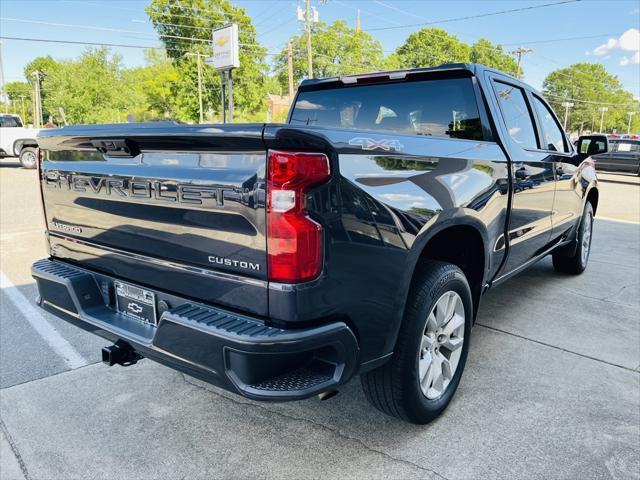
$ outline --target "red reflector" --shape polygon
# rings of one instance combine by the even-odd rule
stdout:
[[[315,277],[321,272],[323,263],[322,226],[308,217],[304,203],[304,192],[312,186],[327,180],[330,175],[329,162],[326,155],[317,153],[305,153],[274,151],[268,152],[267,192],[267,236],[268,274],[269,280],[285,283],[290,283],[306,281]]]
[[[287,283],[303,281],[314,278],[320,273],[322,264],[322,227],[308,217],[302,216],[290,212],[282,213],[274,212],[269,215],[268,224],[268,236],[269,280]]]

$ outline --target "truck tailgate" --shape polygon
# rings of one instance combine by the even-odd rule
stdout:
[[[268,315],[267,294],[265,220],[265,175],[266,153],[262,137],[263,125],[186,126],[168,122],[162,123],[68,127],[41,132],[38,141],[43,153],[41,168],[42,190],[51,256],[90,268],[136,284],[166,290],[213,304],[227,305],[260,315]]]

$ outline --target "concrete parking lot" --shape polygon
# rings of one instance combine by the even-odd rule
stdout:
[[[636,176],[602,175],[601,203],[595,228],[590,266],[583,276],[573,277],[555,273],[548,258],[491,292],[484,299],[473,334],[468,364],[456,397],[443,416],[428,426],[408,425],[377,412],[367,404],[356,379],[342,389],[339,395],[323,403],[317,399],[285,404],[261,404],[238,397],[146,360],[132,367],[106,367],[99,363],[99,349],[107,343],[34,308],[36,289],[29,271],[32,262],[46,255],[35,172],[23,170],[12,159],[0,162],[0,419],[0,475],[1,479],[206,478],[580,478],[640,479],[640,183]]]

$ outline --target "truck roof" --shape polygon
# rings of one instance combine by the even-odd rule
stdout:
[[[423,67],[386,71],[373,72],[363,74],[349,75],[303,80],[299,87],[299,91],[306,91],[313,90],[334,84],[348,85],[362,83],[376,83],[376,81],[395,80],[403,80],[410,76],[438,72],[468,72],[473,75],[478,75],[485,71],[489,71],[496,72],[511,78],[516,82],[521,83],[521,81],[510,75],[498,70],[482,64],[474,63],[450,63],[432,67]]]

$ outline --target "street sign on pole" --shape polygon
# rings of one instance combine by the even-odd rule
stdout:
[[[212,35],[213,56],[206,58],[205,62],[221,73],[222,99],[222,103],[223,123],[226,123],[225,88],[226,83],[228,87],[229,118],[230,124],[233,120],[233,106],[232,69],[240,67],[239,54],[238,24],[232,24],[213,30]]]
[[[213,30],[212,34],[213,54],[211,58],[213,67],[217,70],[227,70],[240,67],[239,56],[238,27],[237,24],[231,24],[226,26]]]

